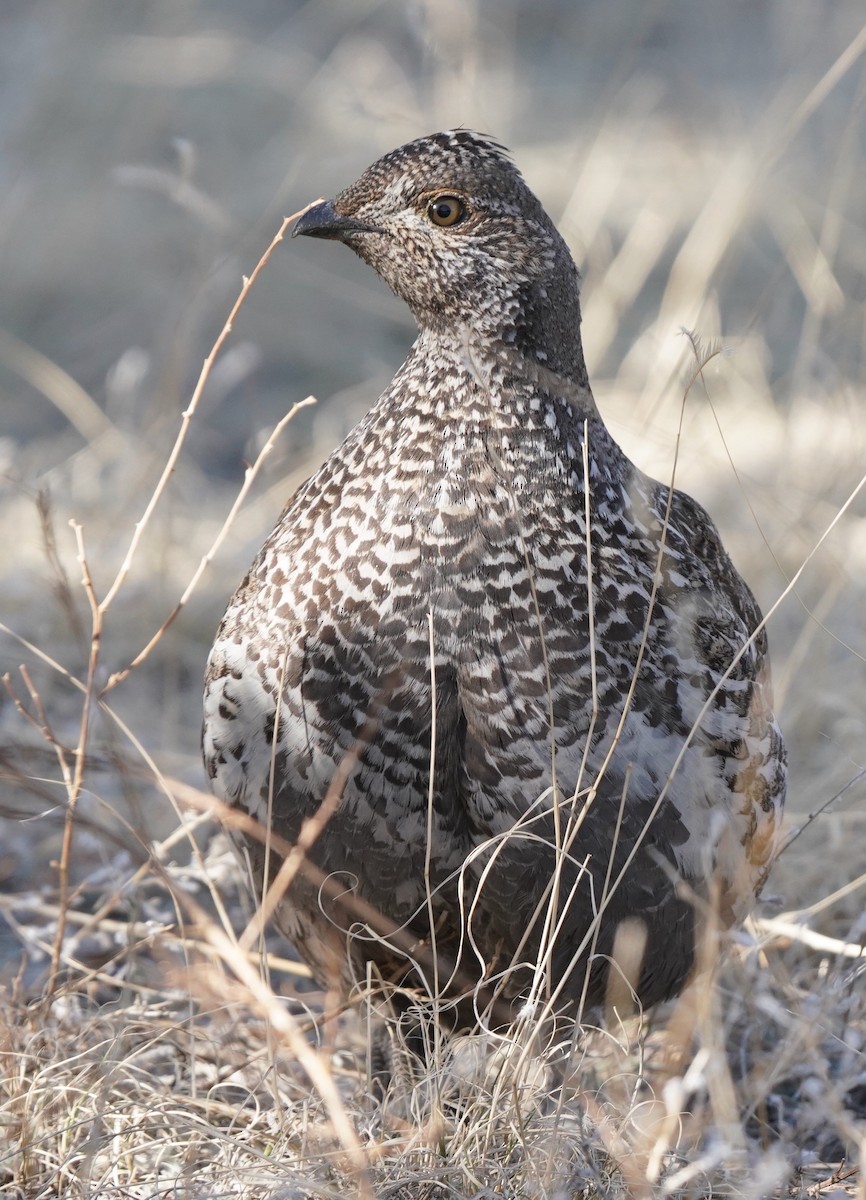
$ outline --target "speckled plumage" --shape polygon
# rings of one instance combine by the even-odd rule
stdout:
[[[535,962],[548,946],[546,980],[562,1004],[581,997],[589,952],[594,954],[587,999],[602,999],[615,930],[629,917],[646,936],[641,965],[631,979],[643,1004],[679,990],[693,962],[695,904],[716,879],[724,920],[740,918],[763,883],[774,847],[785,789],[785,750],[774,720],[765,639],[756,602],[728,559],[711,519],[693,499],[643,476],[609,436],[592,400],[582,353],[577,272],[563,240],[501,147],[468,131],[447,131],[388,153],[334,200],[302,216],[297,231],[346,241],[409,304],[421,331],[403,366],[370,412],[293,497],[229,605],[209,660],[205,698],[204,758],[215,791],[292,840],[334,787],[339,803],[311,851],[314,863],[428,944],[431,910],[450,965],[461,962],[460,986],[497,978],[509,996],[527,988],[532,973],[508,964]],[[351,919],[300,878],[279,909],[278,920],[320,978],[345,988],[369,956],[394,978],[403,960],[379,941],[345,935]],[[435,225],[429,208],[446,196],[464,207],[453,225]],[[250,842],[256,871],[265,870],[259,843]],[[559,916],[554,934],[544,928],[548,908]]]

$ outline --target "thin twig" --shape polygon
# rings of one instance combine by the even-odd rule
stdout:
[[[261,934],[304,864],[315,843],[341,803],[345,786],[358,763],[358,751],[349,749],[344,755],[330,783],[326,794],[319,808],[302,823],[297,839],[292,845],[290,852],[284,856],[272,882],[267,884],[270,872],[267,867],[263,873],[263,885],[266,889],[256,910],[247,927],[238,939],[238,944],[241,949],[249,948]],[[270,813],[265,830],[270,835],[273,825]],[[269,836],[265,848],[272,849]]]
[[[259,471],[266,456],[270,453],[283,430],[300,410],[316,403],[316,398],[311,395],[296,403],[291,408],[276,425],[260,451],[254,463],[246,469],[243,483],[227,516],[215,539],[202,559],[185,590],[175,606],[146,645],[125,668],[112,674],[102,691],[102,697],[121,682],[146,659],[187,603],[206,569],[215,557],[238,513]]]
[[[289,226],[319,200],[284,219],[277,233],[249,277],[244,277],[241,290],[222,329],[204,363],[189,404],[182,414],[181,426],[162,473],[141,518],[136,524],[134,533],[125,557],[116,577],[101,603],[100,608],[102,613],[109,607],[126,579],[143,534],[174,470],[213,365],[225,341],[232,330],[234,321],[250,290],[269,260],[273,251],[282,240]]]
[[[834,803],[849,791],[852,787],[866,776],[866,767],[859,771],[831,796],[816,809],[809,813],[802,825],[794,829],[786,841],[779,849],[776,855],[777,858],[789,850],[791,846],[819,816],[823,815]]]
[[[779,918],[753,918],[752,923],[758,933],[796,941],[812,949],[848,958],[866,958],[866,944],[845,942],[838,939],[821,934],[801,924]]]
[[[46,997],[50,998],[55,990],[60,969],[69,898],[69,877],[76,811],[83,786],[93,704],[96,692],[96,681],[102,638],[103,611],[97,600],[85,550],[83,529],[76,521],[71,521],[78,550],[77,558],[82,572],[82,583],[91,611],[91,632],[87,674],[77,744],[73,753],[73,765],[72,777],[67,786],[67,800],[60,857],[57,865],[59,889],[59,914],[48,981],[46,988]]]

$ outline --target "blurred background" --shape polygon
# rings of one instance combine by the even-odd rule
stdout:
[[[3,0],[0,28],[0,622],[0,670],[33,716],[36,709],[17,668],[25,662],[56,738],[75,746],[82,714],[77,680],[86,674],[90,620],[70,519],[79,522],[98,599],[111,586],[166,461],[200,371],[240,288],[287,214],[350,183],[379,154],[415,136],[460,123],[504,141],[569,242],[583,274],[583,334],[597,401],[612,430],[640,467],[668,480],[693,356],[684,328],[722,347],[687,398],[675,480],[709,507],[736,562],[768,611],[802,572],[769,621],[781,720],[791,748],[791,815],[795,824],[858,776],[866,758],[866,500],[854,494],[866,464],[866,167],[864,163],[865,15],[862,0],[490,0],[125,0]],[[414,335],[410,316],[367,269],[339,245],[281,244],[249,296],[210,378],[173,474],[105,620],[99,680],[128,664],[169,614],[224,521],[245,472],[280,416],[311,392],[318,399],[286,428],[219,552],[183,612],[144,664],[106,696],[121,725],[95,711],[78,865],[109,854],[99,833],[120,812],[145,839],[165,833],[176,818],[154,783],[156,768],[199,786],[200,679],[223,607],[290,493],[356,422],[397,368]],[[5,815],[2,887],[48,875],[66,795],[54,750],[8,696],[0,694],[0,799]],[[864,785],[858,781],[782,860],[771,887],[791,909],[815,902],[863,871]],[[830,930],[849,938],[864,907],[856,891],[821,918]]]

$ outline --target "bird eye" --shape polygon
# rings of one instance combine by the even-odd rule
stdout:
[[[452,226],[462,219],[465,213],[465,207],[462,201],[455,196],[443,195],[432,200],[429,204],[427,210],[428,215],[434,224],[441,227]]]

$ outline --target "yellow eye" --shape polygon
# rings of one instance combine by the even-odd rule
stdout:
[[[432,222],[438,226],[445,227],[454,225],[461,220],[465,213],[465,207],[462,201],[454,195],[441,195],[430,202],[427,209],[427,213]]]

